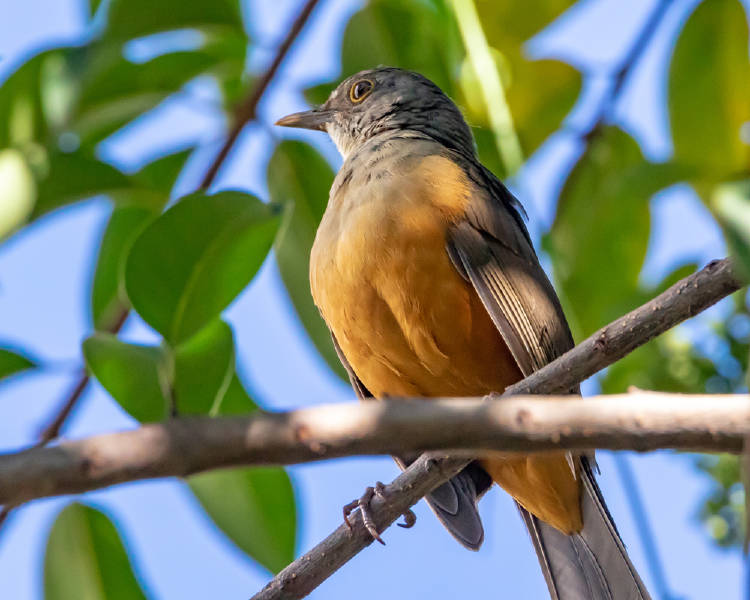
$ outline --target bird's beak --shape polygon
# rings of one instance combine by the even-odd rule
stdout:
[[[326,125],[332,120],[333,110],[314,109],[312,110],[295,113],[288,115],[276,121],[275,125],[287,127],[311,129],[312,130],[326,131]]]

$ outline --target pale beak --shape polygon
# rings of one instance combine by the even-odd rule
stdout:
[[[326,126],[332,119],[334,112],[330,110],[314,109],[307,111],[294,113],[281,118],[274,124],[279,126],[310,129],[313,130],[326,131]]]

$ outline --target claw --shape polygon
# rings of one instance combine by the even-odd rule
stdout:
[[[404,523],[397,523],[398,526],[404,528],[408,529],[414,526],[417,519],[415,513],[411,509],[407,509],[407,510],[403,515],[404,519]]]
[[[385,546],[385,543],[380,536],[376,528],[370,512],[370,502],[375,495],[382,495],[383,484],[378,482],[375,487],[367,487],[363,495],[359,498],[344,506],[343,510],[344,520],[349,529],[352,530],[352,525],[349,519],[350,514],[356,509],[359,508],[362,518],[363,524],[374,540]]]
[[[367,488],[362,496],[343,507],[343,514],[344,520],[348,528],[352,531],[352,524],[349,517],[354,510],[358,508],[362,516],[362,520],[365,527],[373,539],[385,546],[385,543],[380,536],[375,526],[370,509],[370,504],[374,496],[377,496],[383,499],[387,499],[387,493],[386,486],[381,482],[376,482],[375,486]],[[404,523],[398,523],[399,527],[410,528],[416,523],[416,516],[410,508],[404,514]]]

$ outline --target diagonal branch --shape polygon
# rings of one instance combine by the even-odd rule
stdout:
[[[644,24],[642,28],[618,67],[612,75],[612,86],[602,99],[587,132],[583,137],[588,140],[606,121],[610,112],[619,98],[627,82],[641,58],[649,46],[650,42],[662,21],[668,9],[672,4],[671,0],[659,0]]]
[[[234,123],[226,139],[219,152],[207,171],[200,185],[200,189],[205,190],[210,186],[246,124],[256,118],[256,110],[261,99],[277,72],[291,46],[298,36],[319,0],[308,0],[291,26],[285,38],[279,47],[276,55],[267,70],[257,81],[252,92],[243,103],[238,106],[235,112]]]
[[[609,365],[620,359],[639,346],[712,305],[744,285],[728,259],[713,261],[702,270],[680,281],[652,300],[601,329],[564,355],[520,382],[508,388],[505,394],[544,393],[564,392]],[[372,542],[361,520],[356,519],[352,536],[345,527],[340,527],[315,547],[289,565],[271,580],[252,600],[293,600],[306,596],[339,568]],[[445,472],[443,478],[429,477],[430,486],[426,484],[425,467],[434,463],[422,456],[386,488],[389,499],[387,503],[376,497],[372,503],[372,516],[379,532],[393,523],[399,515],[393,512],[414,505],[421,497],[451,477],[469,462],[456,459],[447,459],[437,463]]]

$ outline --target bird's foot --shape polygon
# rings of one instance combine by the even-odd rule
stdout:
[[[381,482],[376,482],[375,486],[367,487],[362,496],[343,507],[343,515],[344,521],[351,531],[352,524],[349,518],[352,512],[358,508],[362,516],[362,520],[365,527],[373,539],[385,546],[385,543],[379,534],[376,527],[371,513],[370,506],[372,499],[377,496],[383,499],[387,499],[387,493],[386,486]],[[404,523],[398,523],[399,527],[410,528],[416,523],[416,516],[410,508],[404,514]]]

